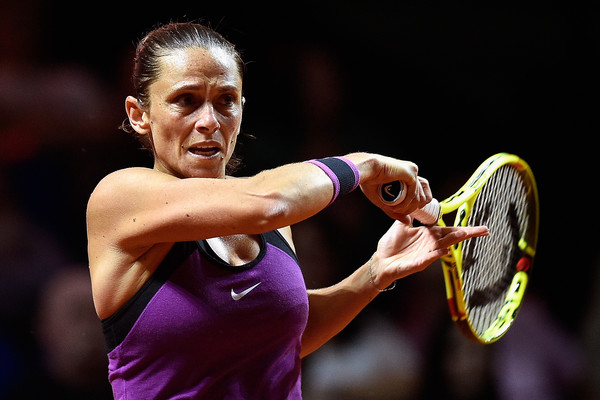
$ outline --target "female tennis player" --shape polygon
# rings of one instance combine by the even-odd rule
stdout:
[[[126,97],[126,110],[131,128],[148,143],[154,153],[154,168],[129,168],[110,174],[99,183],[90,198],[87,211],[89,261],[95,307],[101,320],[108,348],[109,378],[116,399],[301,399],[301,358],[316,350],[346,326],[376,296],[396,280],[421,270],[446,253],[447,247],[467,238],[487,234],[487,228],[412,228],[407,214],[431,200],[432,196],[426,180],[418,177],[415,164],[375,154],[357,153],[281,166],[244,179],[226,176],[240,130],[244,100],[242,93],[243,63],[235,47],[216,32],[199,24],[171,23],[152,31],[138,45],[133,73],[135,96]],[[359,185],[370,201],[396,220],[379,242],[372,258],[344,280],[326,289],[307,290],[296,259],[290,226],[313,216]],[[407,184],[406,200],[395,206],[384,205],[376,192],[379,184],[399,179]]]

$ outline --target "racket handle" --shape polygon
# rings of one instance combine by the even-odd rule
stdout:
[[[397,181],[384,184],[379,186],[379,195],[384,202],[391,205],[395,205],[401,203],[406,196],[405,183],[401,181]],[[413,211],[410,215],[415,219],[426,225],[435,225],[441,216],[441,208],[438,200],[432,198],[432,201],[420,209]]]
[[[441,207],[437,199],[433,198],[430,202],[420,209],[418,209],[411,213],[411,216],[425,225],[431,226],[436,225],[441,215]]]

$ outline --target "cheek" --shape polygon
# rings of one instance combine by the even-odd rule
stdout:
[[[227,150],[228,156],[231,156],[233,153],[235,149],[237,142],[238,133],[237,133],[231,137],[229,141],[228,152]]]
[[[152,129],[152,146],[156,155],[160,158],[164,159],[169,158],[171,154],[179,151],[180,147],[176,137],[165,134],[170,131],[167,129]]]
[[[160,142],[164,144],[172,144],[177,142],[179,136],[183,135],[183,126],[181,122],[176,119],[172,118],[168,115],[166,115],[155,119],[151,121],[151,128],[154,138],[155,142]]]
[[[239,117],[234,119],[231,124],[231,136],[229,139],[229,144],[235,146],[238,137],[240,132],[241,126],[241,113]]]

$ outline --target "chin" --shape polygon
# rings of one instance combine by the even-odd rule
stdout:
[[[221,178],[225,176],[225,166],[215,168],[199,168],[191,169],[185,173],[185,177],[202,178]]]

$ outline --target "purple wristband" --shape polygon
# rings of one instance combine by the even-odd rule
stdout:
[[[306,161],[320,167],[328,176],[331,180],[334,186],[334,193],[330,202],[329,205],[335,201],[339,195],[343,195],[351,192],[360,184],[360,174],[355,164],[345,157],[330,157],[321,159]]]
[[[347,158],[345,157],[339,156],[341,157],[335,157],[345,162],[352,170],[354,174],[354,177],[355,181],[353,186],[351,190],[352,191],[356,189],[360,183],[360,174],[358,169],[354,163]]]

